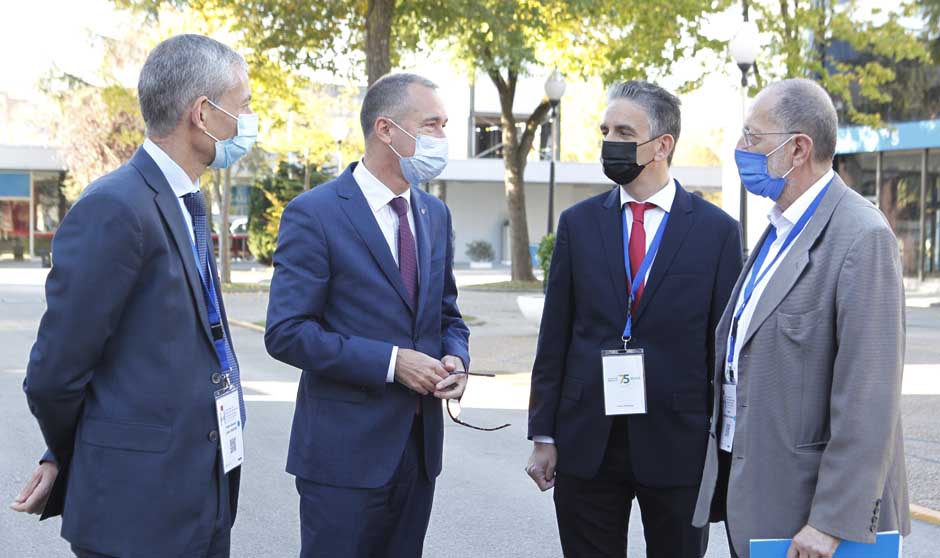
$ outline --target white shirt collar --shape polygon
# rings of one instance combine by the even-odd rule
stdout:
[[[406,200],[410,208],[410,188],[402,194],[398,196],[368,170],[361,159],[353,171],[353,176],[363,193],[373,212],[376,213],[391,202],[396,197],[401,197]]]
[[[825,186],[834,178],[834,172],[831,168],[830,170],[792,203],[785,211],[781,211],[777,204],[772,207],[768,215],[770,221],[777,231],[778,235],[785,233],[799,220]]]
[[[675,198],[677,187],[674,180],[671,176],[666,185],[645,201],[651,203],[662,209],[667,213],[671,212],[671,208]],[[621,207],[628,202],[636,202],[637,200],[627,192],[626,188],[620,185],[620,193]]]
[[[199,190],[198,180],[195,184],[180,166],[161,148],[148,137],[143,144],[143,149],[147,152],[157,165],[165,177],[174,193],[178,197],[182,197],[188,194]]]

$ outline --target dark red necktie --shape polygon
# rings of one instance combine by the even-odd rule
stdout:
[[[398,236],[397,240],[398,248],[398,262],[401,275],[404,285],[414,307],[417,308],[418,280],[418,271],[415,239],[411,230],[408,218],[408,203],[403,197],[394,197],[389,204],[398,216],[399,220]]]
[[[650,209],[657,207],[654,203],[627,202],[632,212],[633,220],[629,240],[629,254],[631,274],[634,281],[639,281],[639,286],[637,289],[632,310],[635,314],[644,289],[645,277],[635,277],[646,255],[646,235],[644,226],[645,212]],[[628,289],[631,289],[632,285],[628,285]]]

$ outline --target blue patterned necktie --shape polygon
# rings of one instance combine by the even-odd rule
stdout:
[[[225,321],[221,314],[221,297],[214,276],[211,272],[208,259],[209,249],[209,230],[204,197],[201,191],[196,191],[183,196],[184,203],[192,218],[194,236],[196,243],[196,250],[199,259],[198,266],[199,272],[202,278],[213,290],[219,305],[219,319]],[[242,424],[244,426],[246,419],[245,407],[238,364],[226,333],[228,329],[223,322],[222,332],[227,360],[231,366],[230,377],[231,383],[238,389]],[[206,304],[211,304],[207,299]]]

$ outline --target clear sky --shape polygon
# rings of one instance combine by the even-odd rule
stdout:
[[[0,0],[0,89],[20,98],[34,99],[38,93],[36,89],[36,81],[55,65],[68,71],[82,73],[98,64],[100,57],[90,39],[90,30],[109,35],[116,32],[121,24],[126,22],[127,18],[116,11],[108,0]]]

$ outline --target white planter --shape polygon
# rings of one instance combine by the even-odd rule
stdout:
[[[493,261],[482,261],[478,262],[470,261],[470,269],[493,269]]]
[[[517,297],[517,303],[520,310],[526,320],[534,325],[539,326],[541,322],[545,298],[544,295],[523,295]]]

